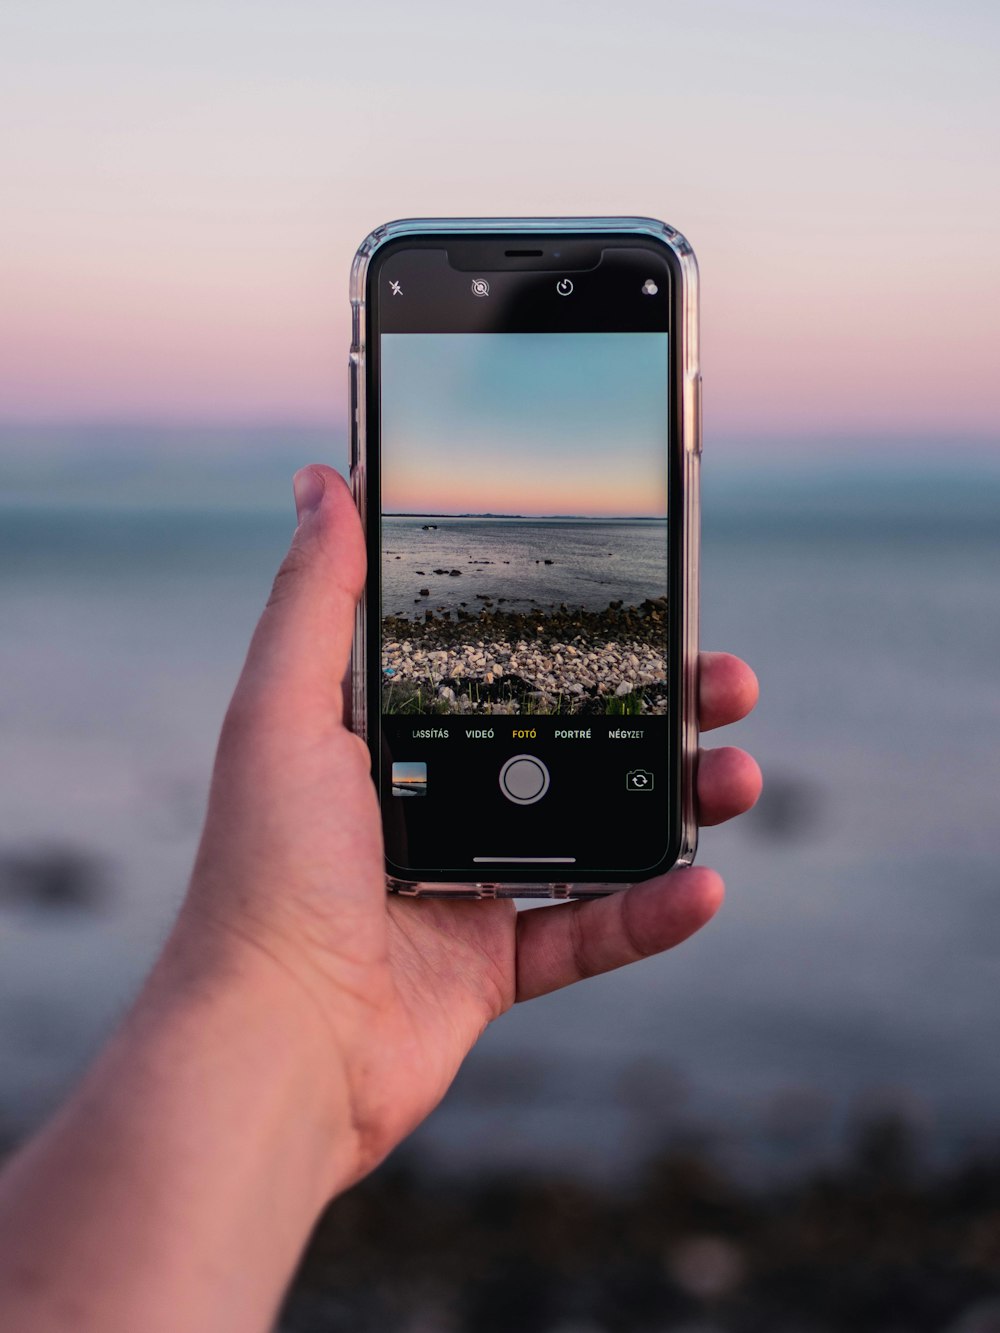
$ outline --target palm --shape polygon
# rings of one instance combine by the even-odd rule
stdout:
[[[512,902],[440,901],[391,898],[387,908],[387,956],[395,1002],[390,1026],[396,1033],[392,1081],[400,1084],[408,1102],[419,1101],[418,1119],[444,1094],[460,1063],[489,1022],[510,1007],[515,998],[516,911]]]
[[[511,901],[415,901],[404,898],[388,899],[389,957],[401,1003],[408,1009],[436,1006],[475,1025],[477,1031],[512,1005],[516,994],[516,911]]]
[[[486,1026],[514,1003],[655,953],[684,939],[712,915],[719,898],[718,880],[708,871],[678,872],[602,899],[554,905],[519,915],[512,902],[400,897],[386,894],[380,812],[369,774],[367,748],[335,723],[318,739],[314,727],[299,731],[286,723],[277,729],[276,751],[268,755],[272,778],[261,786],[259,761],[248,792],[253,808],[241,810],[240,827],[266,831],[266,846],[245,832],[254,845],[253,863],[263,896],[271,900],[275,883],[296,889],[281,899],[282,914],[290,912],[295,935],[306,944],[324,979],[324,1007],[349,1071],[354,1120],[368,1141],[367,1159],[373,1161],[424,1117],[446,1091],[461,1062]],[[700,800],[712,823],[728,797],[713,774],[710,751],[702,765]],[[285,830],[275,843],[275,823]]]

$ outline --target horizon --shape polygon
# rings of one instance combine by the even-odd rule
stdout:
[[[307,463],[324,462],[348,477],[348,447],[344,425],[245,424],[81,423],[52,422],[11,425],[0,421],[0,504],[7,513],[19,508],[71,510],[198,510],[284,513],[291,505],[291,474]],[[736,503],[741,493],[812,506],[870,494],[889,507],[910,497],[922,503],[927,485],[955,498],[977,489],[993,498],[1000,479],[1000,439],[918,436],[886,448],[878,438],[835,439],[825,434],[799,438],[796,447],[787,449],[773,439],[707,439],[701,472],[707,512],[716,502]],[[465,512],[499,512],[496,500],[482,510]],[[505,512],[522,514],[522,503]]]
[[[118,449],[154,451],[163,440],[175,445],[197,438],[222,452],[228,445],[251,446],[265,456],[283,450],[283,437],[312,438],[348,455],[348,421],[346,409],[327,416],[292,415],[272,416],[229,414],[217,416],[117,415],[4,415],[0,402],[0,448],[6,452],[50,447],[55,452],[112,454]],[[905,455],[922,459],[954,449],[966,454],[1000,458],[1000,412],[988,428],[884,428],[860,427],[831,430],[826,422],[814,422],[807,428],[766,431],[715,428],[705,433],[704,453],[730,461],[736,451],[749,451],[775,459],[807,462],[832,450],[900,459]]]

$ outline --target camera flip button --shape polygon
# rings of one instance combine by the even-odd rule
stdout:
[[[499,781],[501,790],[506,798],[514,803],[525,805],[535,803],[545,795],[549,787],[550,777],[547,767],[541,760],[529,755],[517,755],[506,761],[500,770]]]

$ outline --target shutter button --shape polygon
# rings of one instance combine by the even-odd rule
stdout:
[[[517,755],[508,760],[500,770],[499,780],[502,793],[512,802],[523,805],[535,803],[545,795],[549,787],[550,779],[549,771],[542,761],[531,755]]]

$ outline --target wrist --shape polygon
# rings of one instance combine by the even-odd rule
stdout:
[[[266,953],[230,937],[185,911],[143,992],[70,1101],[11,1165],[0,1188],[0,1301],[18,1327],[63,1328],[66,1308],[79,1312],[78,1326],[115,1330],[261,1330],[268,1327],[318,1216],[330,1197],[356,1177],[356,1136],[324,1026]]]
[[[218,1098],[218,1113],[233,1112],[233,1131],[257,1134],[271,1161],[290,1163],[290,1154],[299,1163],[305,1183],[300,1203],[317,1215],[329,1200],[357,1178],[358,1147],[352,1121],[349,1087],[333,1032],[321,1006],[279,952],[248,932],[244,935],[187,902],[122,1034],[126,1041],[133,1035],[147,1048],[151,1034],[158,1059],[166,1065],[193,1064],[202,1068]]]

